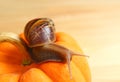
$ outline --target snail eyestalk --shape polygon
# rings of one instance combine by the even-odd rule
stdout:
[[[11,33],[11,32],[3,32],[3,33],[0,33],[0,43],[3,43],[3,42],[10,42],[11,44],[15,45],[15,46],[20,49],[20,51],[23,56],[24,59],[23,59],[23,62],[22,63],[24,65],[24,63],[23,63],[24,61],[27,61],[25,62],[26,65],[26,62],[27,62],[28,66],[31,62],[30,62],[30,59],[28,59],[28,57],[26,57],[26,55],[23,54],[28,54],[28,52],[27,52],[27,46],[26,46],[26,43],[19,37],[20,36],[14,33]],[[27,62],[28,61],[28,62]]]

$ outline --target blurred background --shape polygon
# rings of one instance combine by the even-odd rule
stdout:
[[[120,82],[120,1],[118,0],[58,0],[60,1],[54,0],[4,0],[0,0],[0,32],[10,32],[19,33],[23,32],[25,24],[30,20],[34,18],[41,17],[47,17],[52,19],[55,23],[56,28],[57,32],[60,31],[65,32],[74,37],[83,50],[85,54],[89,55],[90,57],[88,59],[90,66],[92,74],[92,82]]]

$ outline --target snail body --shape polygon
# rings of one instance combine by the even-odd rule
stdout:
[[[51,44],[47,44],[49,45],[45,45],[40,47],[38,46],[33,48],[32,51],[32,57],[35,61],[37,63],[41,63],[49,61],[52,61],[63,62],[63,63],[66,62],[68,61],[66,59],[72,60],[71,59],[71,55],[69,54],[69,50],[66,48],[59,46],[61,45]],[[67,55],[69,56],[65,56],[66,55]],[[67,58],[65,57],[69,57]]]
[[[39,46],[32,48],[31,48],[30,52],[32,53],[30,54],[32,59],[33,59],[33,61],[40,64],[41,63],[48,62],[51,61],[49,62],[53,61],[56,62],[67,63],[70,75],[71,79],[72,77],[70,65],[70,62],[72,58],[73,57],[71,56],[76,54],[74,53],[68,49],[62,46],[52,43],[53,44],[48,44],[43,46]]]

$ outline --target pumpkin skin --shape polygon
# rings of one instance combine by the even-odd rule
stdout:
[[[71,65],[72,79],[70,79],[70,75],[69,73],[67,64],[63,63],[53,62],[48,62],[40,64],[32,63],[31,65],[27,65],[27,66],[22,65],[23,63],[23,59],[30,59],[29,54],[24,54],[20,53],[20,50],[14,45],[8,42],[2,42],[4,43],[0,43],[0,81],[3,82],[91,82],[91,75],[88,63],[86,57],[80,56],[73,56],[72,58]],[[61,45],[70,49],[73,51],[80,53],[84,53],[82,51],[75,40],[69,35],[65,33],[61,32],[57,33],[56,34],[56,42],[54,43]],[[22,37],[26,42],[24,35],[22,34],[19,36]]]

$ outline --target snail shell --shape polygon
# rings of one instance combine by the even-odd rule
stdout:
[[[47,18],[37,18],[35,19],[34,19],[28,22],[25,27],[24,33],[26,38],[29,43],[29,47],[42,46],[46,44],[52,43],[56,40],[55,35],[55,31],[54,24],[52,20]]]

